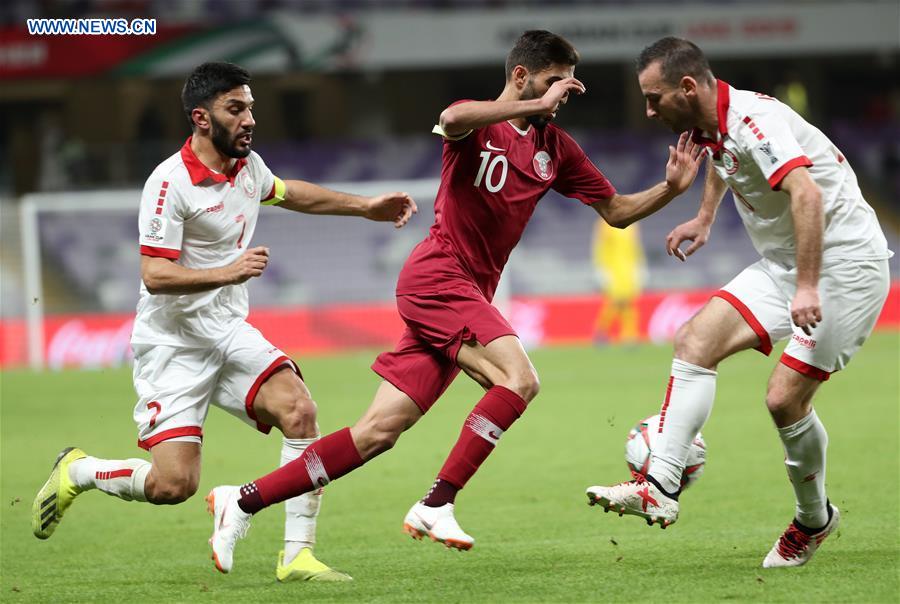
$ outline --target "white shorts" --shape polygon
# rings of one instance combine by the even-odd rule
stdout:
[[[240,321],[217,344],[204,348],[186,348],[167,346],[135,345],[133,377],[138,400],[133,413],[139,435],[138,446],[147,450],[161,442],[174,439],[199,442],[202,437],[202,427],[211,404],[221,408],[265,433],[271,431],[271,426],[259,422],[253,409],[254,400],[259,389],[268,377],[286,365],[300,375],[299,367],[280,350],[267,341],[259,331],[244,321]]]
[[[761,344],[757,349],[767,355],[771,353],[773,343],[790,337],[780,361],[798,372],[821,381],[827,380],[831,373],[844,368],[872,331],[887,297],[890,283],[888,260],[849,260],[821,267],[819,283],[819,295],[822,311],[822,319],[809,337],[791,322],[790,306],[796,290],[796,268],[788,269],[765,258],[747,268],[715,294],[734,306],[760,338]]]

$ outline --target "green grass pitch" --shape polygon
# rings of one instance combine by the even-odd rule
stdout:
[[[80,497],[49,542],[36,540],[30,532],[30,503],[61,447],[74,444],[99,457],[120,458],[141,456],[130,414],[134,401],[129,370],[51,373],[9,372],[2,373],[2,519],[0,541],[0,600],[7,602],[297,602],[366,601],[381,602],[770,601],[897,602],[900,597],[900,475],[898,446],[900,341],[896,332],[875,334],[846,370],[837,374],[820,390],[816,407],[830,434],[828,481],[830,498],[842,509],[843,523],[806,568],[762,570],[761,559],[792,517],[793,499],[782,461],[781,447],[763,403],[766,380],[775,360],[749,351],[721,365],[716,406],[704,433],[710,450],[705,476],[682,497],[682,519],[664,532],[633,517],[619,518],[586,505],[585,486],[626,478],[623,449],[626,432],[640,419],[659,410],[672,351],[665,345],[627,349],[556,348],[533,351],[532,359],[542,379],[542,393],[457,500],[457,518],[477,542],[472,552],[454,552],[429,542],[415,542],[399,530],[407,508],[427,490],[480,391],[462,376],[441,402],[388,453],[328,487],[319,524],[318,556],[355,577],[353,584],[277,584],[273,573],[282,534],[283,512],[280,506],[257,515],[247,539],[239,543],[232,575],[215,572],[206,543],[211,527],[202,497],[214,484],[247,482],[276,466],[280,449],[279,435],[263,436],[217,409],[206,423],[202,481],[198,495],[174,508],[124,502],[94,491]],[[370,353],[299,361],[318,404],[324,433],[352,423],[367,406],[377,384]]]

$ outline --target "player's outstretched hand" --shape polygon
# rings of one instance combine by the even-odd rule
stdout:
[[[683,262],[708,241],[711,229],[711,224],[697,217],[674,228],[668,235],[666,239],[666,250],[668,255],[676,257]],[[680,245],[686,241],[691,241],[690,245],[684,250],[680,250]]]
[[[676,147],[669,146],[669,157],[666,167],[666,184],[677,194],[681,194],[690,187],[696,177],[700,164],[701,146],[694,143],[689,132],[683,132],[680,136]]]
[[[543,109],[550,113],[558,111],[560,103],[564,103],[570,92],[576,94],[583,94],[586,90],[584,84],[573,77],[555,81],[543,96],[542,101]]]
[[[230,281],[235,284],[244,282],[251,278],[260,276],[266,268],[269,257],[269,248],[262,246],[257,246],[246,250],[237,260],[227,267],[231,272],[231,277]]]
[[[812,335],[811,330],[817,326],[818,322],[822,322],[822,317],[821,306],[818,293],[817,288],[813,287],[804,287],[798,286],[797,290],[791,305],[791,315],[793,323],[802,329],[806,335]]]
[[[405,192],[393,192],[370,198],[369,205],[364,217],[374,221],[393,221],[396,228],[401,228],[409,221],[413,214],[417,213],[417,206],[414,200]]]

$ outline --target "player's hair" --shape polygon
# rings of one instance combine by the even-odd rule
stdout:
[[[659,61],[663,80],[669,84],[676,85],[684,75],[692,77],[700,82],[711,83],[715,80],[709,64],[701,49],[693,43],[687,40],[671,36],[662,38],[643,49],[637,60],[637,72],[641,73],[654,62]]]
[[[575,66],[579,60],[579,55],[576,49],[566,40],[562,37],[545,30],[530,30],[524,32],[517,40],[507,58],[505,68],[507,80],[511,76],[513,69],[518,65],[522,65],[531,72],[539,72],[555,64]]]
[[[251,80],[249,72],[237,65],[226,62],[207,62],[196,67],[185,81],[181,96],[183,109],[193,129],[194,124],[191,116],[193,109],[200,106],[210,110],[210,103],[219,95],[236,87],[249,84]]]

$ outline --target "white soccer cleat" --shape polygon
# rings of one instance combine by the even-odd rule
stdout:
[[[635,479],[612,486],[591,486],[586,491],[590,505],[599,505],[603,507],[605,512],[614,511],[621,516],[625,514],[634,515],[644,518],[650,526],[657,522],[664,529],[676,521],[679,513],[679,504],[677,500],[672,499],[663,493],[653,484],[645,480],[643,476],[635,474]]]
[[[409,511],[404,519],[403,531],[419,541],[425,536],[430,537],[432,541],[443,543],[446,547],[461,550],[470,550],[474,544],[474,538],[464,532],[457,522],[454,516],[454,504],[448,503],[438,507],[429,507],[418,501]]]
[[[802,566],[810,560],[823,541],[833,532],[840,522],[840,513],[837,507],[829,503],[830,517],[826,525],[817,533],[810,535],[803,532],[792,521],[765,558],[762,565],[765,568],[788,567]]]
[[[212,549],[212,557],[218,570],[223,573],[227,573],[231,571],[233,563],[233,553],[237,540],[245,536],[250,526],[251,515],[240,509],[238,503],[240,488],[236,486],[221,486],[213,488],[206,497],[208,511],[213,515],[214,523],[214,530],[209,542]]]

